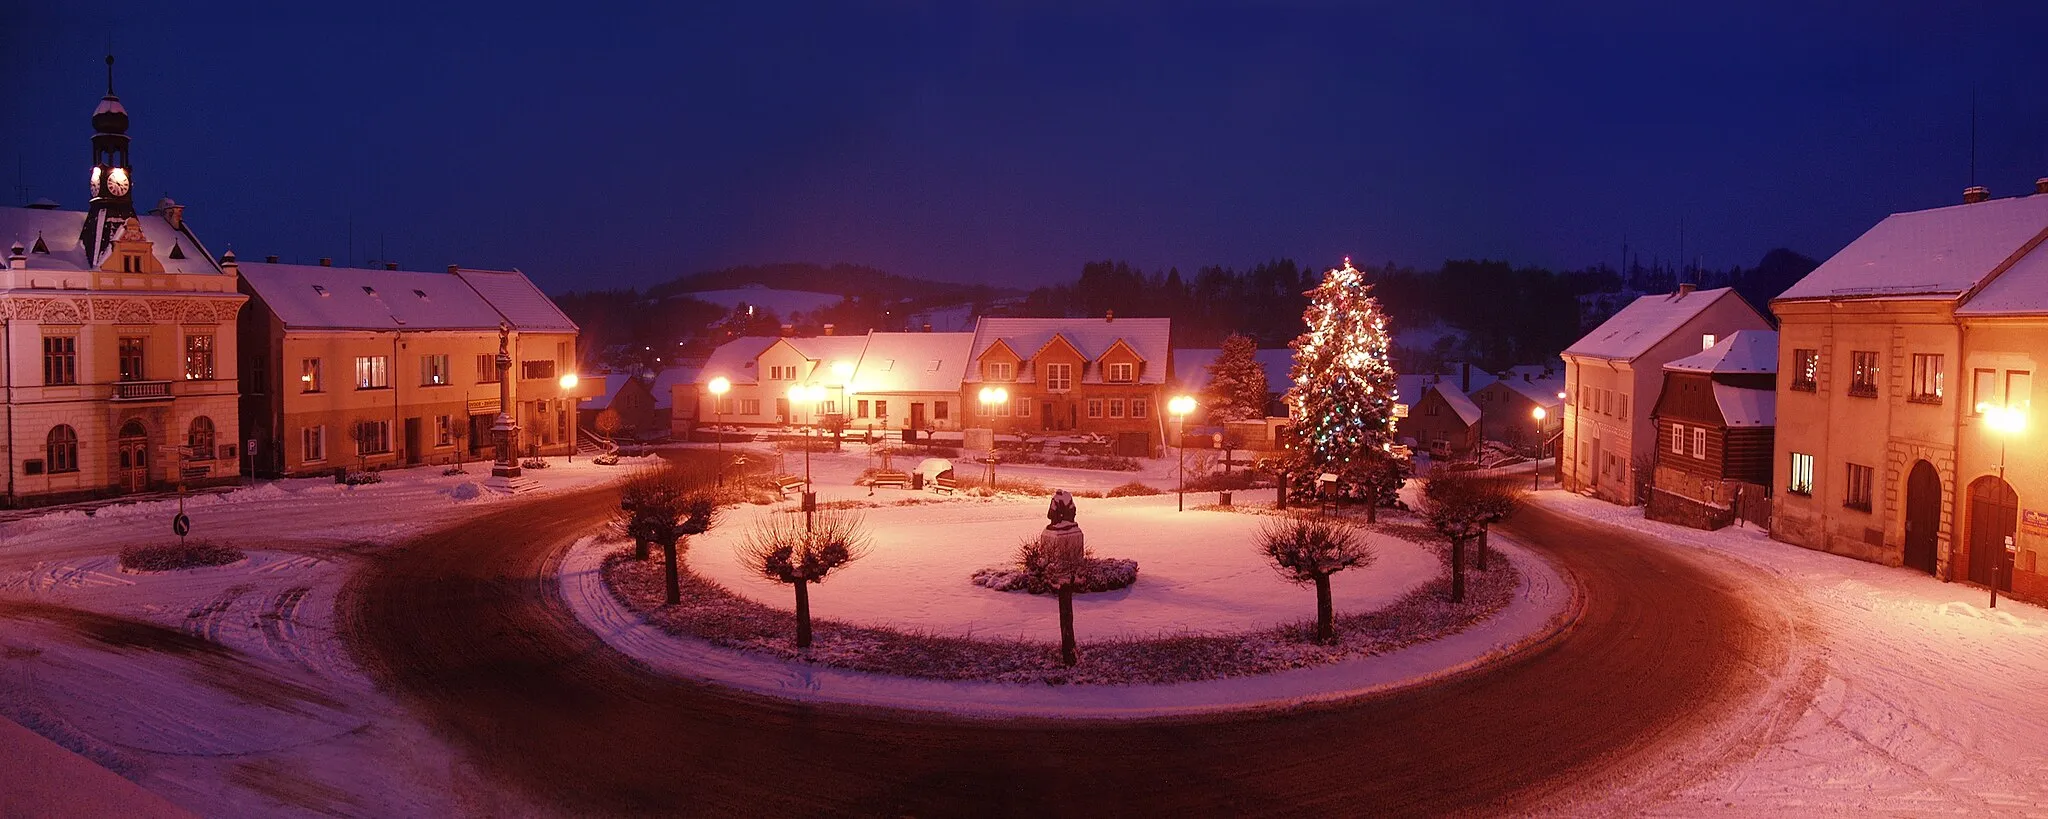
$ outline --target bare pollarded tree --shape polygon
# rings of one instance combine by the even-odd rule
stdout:
[[[1438,471],[1425,481],[1421,495],[1423,516],[1436,531],[1450,543],[1451,602],[1464,600],[1464,550],[1466,545],[1482,540],[1490,525],[1510,515],[1523,497],[1519,481],[1464,472]]]
[[[716,493],[697,475],[665,470],[632,480],[622,490],[618,525],[635,542],[635,559],[646,560],[650,544],[661,545],[666,565],[666,602],[671,605],[680,603],[679,563],[678,544],[683,538],[707,531],[715,522],[719,509]]]
[[[1271,519],[1261,526],[1255,543],[1284,579],[1297,584],[1314,586],[1317,594],[1317,622],[1315,636],[1318,642],[1331,642],[1335,639],[1334,616],[1330,577],[1339,571],[1370,565],[1376,558],[1375,551],[1358,528],[1342,520],[1320,516],[1299,514]]]
[[[860,515],[844,510],[818,510],[807,527],[804,514],[792,512],[771,513],[758,520],[736,549],[743,566],[772,580],[794,586],[796,611],[796,647],[808,648],[813,641],[809,599],[809,585],[823,582],[829,574],[867,555],[870,539]]]

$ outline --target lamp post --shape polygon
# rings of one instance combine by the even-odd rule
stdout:
[[[837,419],[834,430],[835,435],[834,448],[835,452],[840,452],[846,423],[848,396],[848,385],[855,368],[854,362],[842,360],[834,363],[831,367],[836,378],[839,397],[834,414]]]
[[[1169,399],[1168,410],[1177,418],[1177,447],[1179,451],[1179,486],[1177,504],[1177,511],[1184,511],[1186,477],[1185,472],[1185,417],[1196,408],[1196,400],[1186,394]]]
[[[805,469],[805,489],[802,500],[802,506],[806,516],[807,532],[812,528],[812,517],[815,507],[815,494],[811,476],[811,462],[812,434],[816,425],[816,402],[823,399],[824,387],[798,384],[791,387],[788,393],[792,403],[792,410],[802,402],[811,402],[807,413],[810,424],[806,425],[803,444]]]
[[[1533,409],[1532,416],[1535,422],[1535,436],[1537,440],[1537,451],[1532,470],[1532,491],[1540,490],[1540,461],[1545,439],[1543,423],[1546,413],[1544,407],[1538,406]]]
[[[714,398],[715,436],[718,463],[716,485],[722,488],[723,480],[723,470],[725,463],[722,452],[722,421],[723,397],[730,390],[731,382],[725,376],[714,377],[706,386]]]
[[[571,394],[579,382],[579,376],[572,371],[561,376],[559,381],[562,391],[562,396],[564,411],[567,415],[569,431],[569,448],[567,462],[573,464],[573,457],[580,431],[575,415],[575,405],[570,403],[572,398]]]
[[[2026,420],[2024,410],[2009,406],[2003,407],[1979,405],[1979,409],[1991,430],[1999,435],[2000,447],[2000,457],[1998,465],[1998,476],[2002,485],[2006,485],[2006,449],[2010,438],[2024,431]],[[1990,588],[1990,607],[1995,609],[2001,571],[2010,553],[2011,545],[2011,535],[2005,535],[2005,541],[1993,558]]]
[[[978,393],[984,416],[990,419],[989,423],[991,436],[988,453],[985,459],[985,471],[989,490],[992,494],[995,489],[995,420],[995,406],[1007,404],[1009,397],[1007,390],[1001,387],[984,387]]]

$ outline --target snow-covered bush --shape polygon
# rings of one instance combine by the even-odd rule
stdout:
[[[376,472],[352,470],[345,473],[341,482],[350,486],[382,483],[382,479]]]
[[[1163,491],[1141,482],[1133,481],[1111,488],[1104,495],[1111,498],[1141,496],[1161,495]]]
[[[1073,592],[1088,593],[1118,590],[1133,585],[1139,572],[1136,560],[1113,558],[1090,558],[1085,560]],[[970,581],[976,585],[1004,592],[1020,591],[1035,594],[1050,594],[1058,590],[1018,565],[980,569],[973,573]]]
[[[461,466],[450,466],[442,471],[442,476],[452,476],[466,474],[466,470]]]
[[[1188,479],[1186,489],[1190,491],[1226,491],[1252,489],[1266,482],[1258,475],[1248,470],[1241,470],[1227,473],[1214,473],[1192,476]]]
[[[247,557],[242,551],[234,547],[203,540],[187,540],[181,543],[172,543],[124,547],[120,553],[120,565],[124,570],[140,572],[155,572],[231,564]]]
[[[604,453],[596,456],[592,459],[595,464],[608,466],[613,465],[617,465],[620,461],[619,455],[611,453]]]
[[[549,463],[544,459],[537,457],[532,457],[522,461],[521,466],[526,469],[544,469],[549,467]]]

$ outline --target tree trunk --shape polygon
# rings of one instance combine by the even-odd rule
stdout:
[[[668,541],[663,544],[663,552],[666,564],[666,600],[669,605],[674,605],[680,603],[678,552],[675,541]]]
[[[800,579],[795,582],[796,614],[796,647],[800,649],[811,647],[812,634],[807,581]]]
[[[1368,493],[1366,505],[1367,524],[1377,524],[1377,507],[1378,509],[1377,497],[1372,493]]]
[[[1323,643],[1329,643],[1335,640],[1333,609],[1330,575],[1324,574],[1315,578],[1317,598],[1317,614],[1316,641]]]
[[[1063,665],[1071,667],[1077,663],[1077,650],[1074,626],[1073,593],[1071,585],[1064,585],[1059,588],[1058,597],[1061,634],[1061,660]]]
[[[1462,602],[1464,598],[1464,583],[1463,570],[1464,548],[1465,544],[1464,540],[1453,540],[1451,551],[1451,602]]]
[[[1287,471],[1280,471],[1277,477],[1276,508],[1280,510],[1286,510],[1289,505],[1290,480]]]
[[[1477,546],[1476,568],[1481,571],[1487,571],[1489,567],[1488,562],[1488,555],[1489,547],[1488,536],[1490,532],[1490,527],[1482,527],[1480,531]]]
[[[644,561],[648,559],[650,552],[650,544],[648,540],[644,538],[635,538],[635,560]]]

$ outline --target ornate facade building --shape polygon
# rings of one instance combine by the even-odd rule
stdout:
[[[91,190],[87,211],[67,211],[47,202],[0,210],[0,241],[8,250],[0,277],[0,384],[4,384],[5,501],[10,505],[48,502],[231,479],[239,474],[235,320],[243,301],[232,254],[216,261],[185,223],[182,207],[166,198],[146,213],[136,212],[128,147],[129,117],[113,92],[109,57],[109,91],[93,114]]]

